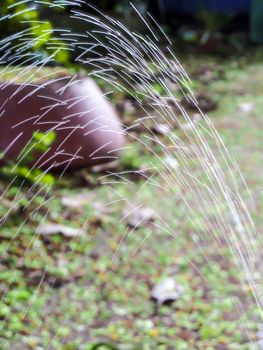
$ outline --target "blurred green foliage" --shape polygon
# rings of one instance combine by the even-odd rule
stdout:
[[[29,164],[33,162],[35,153],[37,152],[44,153],[48,150],[55,140],[56,136],[55,132],[53,131],[48,133],[34,132],[31,141],[27,143],[27,144],[21,152],[17,159],[17,162],[12,160],[6,160],[6,165],[2,167],[1,174],[9,179],[13,177],[21,178],[33,183],[52,185],[55,181],[54,176],[41,170],[37,168],[31,168]],[[1,158],[4,158],[4,154],[2,154]]]
[[[61,64],[65,64],[70,60],[70,55],[66,48],[65,43],[54,36],[53,24],[48,20],[42,20],[40,17],[40,9],[49,6],[53,1],[48,0],[40,6],[41,5],[36,6],[36,4],[31,1],[23,2],[23,3],[16,0],[3,0],[0,5],[0,39],[5,39],[10,37],[13,45],[17,42],[18,45],[21,41],[21,40],[29,42],[28,49],[37,53],[44,57],[53,56],[55,61]],[[23,36],[15,36],[16,34],[23,32]],[[60,10],[63,10],[63,6]]]
[[[140,168],[141,162],[141,156],[138,147],[130,147],[132,148],[127,148],[122,151],[120,158],[120,163],[123,169],[127,170],[138,169]]]

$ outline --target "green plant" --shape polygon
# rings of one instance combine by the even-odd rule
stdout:
[[[36,152],[45,153],[53,143],[55,141],[56,135],[54,131],[47,133],[37,132],[33,132],[32,139],[20,153],[17,159],[17,163],[13,160],[5,159],[6,165],[2,167],[2,175],[8,178],[15,177],[24,179],[34,183],[48,184],[52,185],[55,180],[54,176],[50,174],[45,172],[38,168],[32,169],[29,164],[34,160],[34,156]],[[5,158],[3,152],[1,158]]]
[[[118,350],[118,348],[112,344],[103,342],[99,343],[97,343],[93,345],[90,347],[88,348],[91,350],[100,350],[98,349],[104,350],[102,349],[107,350],[105,349],[112,350]]]
[[[40,17],[39,8],[32,2],[22,2],[15,0],[2,0],[0,7],[0,39],[4,40],[8,38],[12,41],[13,46],[21,44],[20,37],[16,35],[23,31],[23,40],[28,41],[28,48],[31,52],[33,51],[44,57],[53,55],[55,61],[64,64],[69,62],[70,56],[68,51],[67,51],[65,43],[54,36],[53,24],[48,20],[43,21]],[[44,2],[41,6],[47,6],[52,3],[50,0]]]
[[[121,154],[120,161],[121,167],[124,169],[130,169],[128,170],[135,169],[139,169],[141,164],[141,156],[138,149],[134,147],[130,148],[128,148],[124,150],[123,151]]]

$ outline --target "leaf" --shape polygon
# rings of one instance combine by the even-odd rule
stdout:
[[[129,226],[133,228],[138,228],[154,221],[156,217],[156,214],[154,210],[150,208],[142,207],[141,206],[134,209],[128,208],[125,209],[123,213],[123,219],[126,223],[128,227]]]
[[[166,135],[170,133],[171,132],[171,128],[169,124],[162,124],[158,123],[160,124],[155,124],[152,128],[151,130],[155,133],[161,135]]]
[[[66,237],[72,238],[84,235],[85,233],[85,231],[81,229],[73,228],[58,224],[51,223],[40,226],[37,230],[38,235],[47,236],[58,234],[61,234]]]
[[[33,24],[31,31],[32,35],[35,39],[34,40],[34,49],[38,49],[45,45],[50,39],[52,36],[52,30],[53,28],[51,22],[47,21],[44,23],[39,22],[36,26],[36,23]]]
[[[136,113],[136,109],[135,105],[132,100],[128,99],[124,99],[122,103],[123,110],[126,114],[130,115],[134,115]]]
[[[254,109],[254,104],[251,102],[243,102],[245,103],[241,103],[239,106],[239,110],[244,113],[251,113]]]
[[[183,287],[175,282],[175,280],[171,278],[167,278],[160,282],[152,289],[151,294],[152,299],[156,301],[158,305],[162,305],[162,304],[175,301],[179,299],[183,292]]]
[[[199,123],[201,119],[201,115],[198,113],[194,113],[192,116],[191,121],[183,124],[181,124],[181,129],[185,131],[191,130],[195,128],[197,124],[198,123]]]
[[[110,170],[114,170],[118,169],[120,163],[119,160],[113,160],[115,161],[105,163],[105,164],[96,165],[92,167],[91,166],[91,171],[94,173],[104,172]]]
[[[130,147],[132,148],[127,148],[122,151],[120,158],[120,164],[123,169],[131,170],[134,169],[139,169],[141,164],[141,157],[139,151],[134,147]]]
[[[33,139],[39,144],[44,146],[45,148],[45,150],[52,145],[56,138],[56,134],[55,131],[52,131],[47,133],[39,132],[34,132],[33,135]]]
[[[45,175],[41,177],[40,183],[45,184],[51,185],[55,183],[55,177],[53,175],[49,174],[45,174]]]
[[[78,208],[84,205],[93,201],[93,200],[90,195],[86,194],[78,194],[73,196],[65,196],[61,198],[61,202],[63,206],[71,208]]]
[[[168,155],[164,158],[164,161],[168,168],[171,169],[175,170],[176,169],[179,167],[179,163],[175,157]]]
[[[200,335],[203,340],[213,339],[217,337],[221,334],[221,329],[217,325],[209,324],[202,326],[202,327],[199,332],[200,332]]]
[[[159,83],[154,83],[152,87],[154,91],[156,94],[157,95],[163,96],[167,95],[167,93],[163,85]]]
[[[97,343],[93,345],[88,349],[91,350],[107,350],[105,349],[110,350],[120,350],[117,347],[110,343],[102,342],[98,343]]]
[[[70,55],[68,50],[64,47],[61,47],[60,49],[56,51],[55,58],[56,61],[62,64],[64,64],[68,63],[70,59]]]

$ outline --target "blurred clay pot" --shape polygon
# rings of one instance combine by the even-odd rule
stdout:
[[[124,143],[124,137],[120,122],[116,113],[94,81],[85,77],[76,76],[72,77],[61,77],[55,80],[46,82],[42,84],[22,84],[2,83],[0,87],[0,128],[1,132],[0,143],[0,150],[4,152],[7,159],[15,160],[30,139],[34,131],[46,132],[54,130],[56,134],[56,141],[46,153],[36,155],[33,163],[36,167],[58,169],[93,165],[111,161],[117,158],[120,149]]]

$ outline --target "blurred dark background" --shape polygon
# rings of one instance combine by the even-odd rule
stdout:
[[[263,43],[263,2],[259,0],[225,0],[221,1],[209,0],[137,0],[132,2],[144,17],[149,12],[157,22],[161,24],[162,28],[169,36],[173,42],[180,45],[180,50],[196,49],[202,53],[217,54],[227,54],[241,51],[252,45]],[[74,10],[90,13],[95,13],[93,6],[112,16],[121,19],[128,28],[142,32],[148,30],[138,15],[134,15],[134,10],[128,1],[120,0],[95,0],[87,2],[77,0],[73,6],[70,2],[53,1],[39,2],[30,1],[18,3],[14,0],[4,0],[0,6],[0,38],[4,38],[26,28],[31,27],[31,35],[36,38],[45,30],[52,28],[70,28],[75,31],[80,32],[87,30],[82,25],[70,18],[69,13]],[[35,49],[43,55],[45,51],[45,42],[43,38]],[[61,55],[57,60],[64,64],[69,58]],[[40,23],[44,18],[46,22],[35,29],[36,20]],[[46,42],[50,39],[46,36]]]

